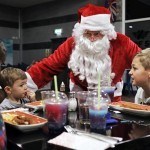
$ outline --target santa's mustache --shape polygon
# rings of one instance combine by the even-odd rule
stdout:
[[[86,55],[92,54],[101,55],[108,54],[108,51],[110,47],[110,43],[107,37],[108,36],[105,36],[101,39],[99,39],[93,42],[91,42],[88,38],[81,36],[80,38],[76,38],[76,47],[81,54],[86,54],[84,55],[88,54]]]

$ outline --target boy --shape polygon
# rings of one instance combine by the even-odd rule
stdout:
[[[21,107],[26,103],[35,100],[35,93],[28,90],[27,87],[27,77],[25,73],[25,72],[20,69],[11,67],[10,67],[3,69],[0,73],[0,85],[4,91],[6,95],[5,99],[4,99],[0,105],[0,110],[4,110],[16,108]]]
[[[146,48],[148,49],[143,50],[135,56],[132,63],[132,67],[129,73],[131,76],[132,80],[132,84],[140,87],[137,92],[137,93],[135,97],[135,103],[142,103],[150,105],[150,48]]]

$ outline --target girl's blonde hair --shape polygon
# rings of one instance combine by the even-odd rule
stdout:
[[[27,77],[25,73],[25,72],[18,68],[9,67],[4,69],[0,72],[0,85],[2,88],[3,90],[6,86],[10,86],[12,87],[15,81],[19,79],[23,80],[26,79],[27,79]]]
[[[145,69],[146,70],[150,69],[150,48],[147,48],[141,51],[142,52],[137,53],[135,57],[138,57],[140,61],[140,62]]]

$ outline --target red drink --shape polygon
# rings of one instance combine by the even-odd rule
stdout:
[[[45,115],[48,120],[49,128],[52,129],[59,129],[63,127],[66,123],[67,118],[67,114],[68,104],[65,102],[60,102],[56,103],[50,102],[45,102]]]

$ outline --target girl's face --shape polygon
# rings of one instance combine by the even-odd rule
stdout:
[[[150,68],[149,70],[145,70],[145,69],[142,65],[138,57],[136,57],[133,59],[132,66],[132,67],[129,73],[131,76],[132,80],[132,84],[137,86],[144,87],[148,84],[149,86],[150,82],[149,84],[150,80]]]
[[[16,80],[12,88],[11,89],[11,94],[13,98],[14,96],[14,99],[20,99],[26,97],[27,91],[27,79],[22,80],[20,79],[18,80]]]

